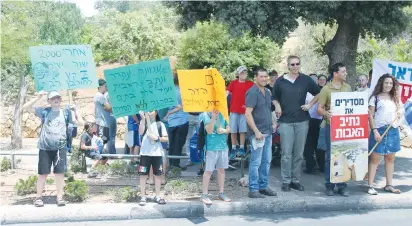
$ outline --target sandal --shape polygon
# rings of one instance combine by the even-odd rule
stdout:
[[[162,205],[166,204],[165,200],[163,198],[156,196],[154,199],[155,202]]]
[[[139,204],[141,206],[145,206],[147,201],[146,202],[146,197],[141,197]]]
[[[44,204],[41,198],[36,198],[34,202],[34,206],[37,207],[43,207],[44,205]]]
[[[399,189],[395,189],[392,185],[386,185],[383,190],[387,192],[388,192],[396,194],[401,194],[401,191]]]
[[[146,184],[151,185],[155,185],[155,183],[153,182],[149,182],[149,179],[146,183]]]

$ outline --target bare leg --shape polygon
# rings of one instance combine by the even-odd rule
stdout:
[[[394,154],[389,154],[384,156],[385,166],[386,184],[387,185],[393,185],[392,182],[394,170],[394,168],[395,154],[393,153]]]
[[[372,153],[369,157],[368,172],[368,185],[371,186],[373,185],[374,179],[376,174],[376,170],[379,164],[380,159],[381,155],[373,152]]]
[[[138,155],[140,154],[140,146],[135,146],[135,154]]]
[[[63,195],[64,181],[64,174],[55,174],[56,185],[57,195],[57,200],[62,199]]]
[[[155,190],[157,198],[158,197],[160,197],[161,181],[161,176],[154,176],[155,186]]]
[[[149,175],[149,179],[148,183],[152,185],[153,183],[154,185],[154,180],[153,169],[154,168],[150,167]]]
[[[140,178],[140,189],[141,195],[142,197],[146,196],[146,183],[148,176],[146,175],[141,175],[139,176]]]
[[[43,191],[45,187],[45,185],[46,179],[48,175],[46,174],[44,175],[38,175],[37,186],[37,198],[41,198],[43,193]]]
[[[221,168],[219,168],[218,170],[217,168],[218,175],[218,179],[219,193],[223,193],[224,191],[225,174],[225,169]]]
[[[234,146],[238,145],[237,134],[238,133],[231,133],[231,138],[232,146]]]
[[[203,175],[203,180],[202,184],[203,182],[202,188],[203,186],[203,194],[206,194],[204,195],[208,194],[208,188],[210,181],[211,176],[213,172],[209,171],[205,171]]]
[[[245,133],[240,133],[240,145],[244,147],[245,141]]]

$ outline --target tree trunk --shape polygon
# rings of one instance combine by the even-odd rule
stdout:
[[[25,67],[21,67],[20,74],[20,86],[19,95],[16,101],[14,113],[14,117],[12,129],[11,142],[10,148],[13,149],[21,149],[22,147],[22,107],[25,101],[26,95],[28,88],[28,84],[26,84],[25,73],[26,75],[26,70],[22,69]]]
[[[349,19],[340,19],[337,21],[338,27],[337,32],[332,40],[328,41],[325,47],[325,51],[328,56],[329,60],[329,67],[336,63],[342,63],[346,65],[347,72],[348,74],[347,81],[354,89],[356,82],[356,60],[358,44],[360,33],[359,27],[357,27],[353,21]]]

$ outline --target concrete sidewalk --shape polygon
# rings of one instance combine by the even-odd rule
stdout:
[[[92,204],[88,203],[78,204],[70,204],[65,207],[58,207],[54,205],[47,205],[43,208],[36,208],[31,205],[17,205],[1,206],[1,224],[31,223],[95,221],[104,220],[144,219],[163,218],[181,218],[205,216],[230,215],[293,212],[297,213],[308,211],[355,210],[362,209],[366,210],[379,209],[412,208],[412,149],[405,149],[397,155],[393,185],[401,190],[403,194],[399,195],[384,192],[381,188],[386,185],[383,163],[379,167],[376,179],[376,185],[379,195],[371,196],[366,193],[365,182],[357,182],[349,183],[348,189],[351,194],[350,198],[337,195],[333,197],[324,196],[324,176],[320,173],[313,175],[302,174],[301,183],[306,187],[304,192],[295,191],[281,192],[280,167],[272,167],[269,180],[270,186],[278,192],[278,196],[256,200],[247,198],[248,188],[237,187],[235,193],[231,194],[228,188],[228,193],[233,199],[233,203],[224,203],[220,201],[214,201],[212,206],[205,206],[197,200],[169,202],[165,205],[159,205],[151,203],[144,207],[140,207],[137,203],[126,203],[122,204],[106,203]],[[227,178],[240,178],[240,171],[227,171]],[[191,166],[184,174],[194,174],[199,166]]]

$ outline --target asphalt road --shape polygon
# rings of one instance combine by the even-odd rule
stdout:
[[[24,224],[20,226],[103,226],[115,225],[118,226],[133,226],[137,225],[142,226],[165,225],[170,226],[244,226],[250,225],[269,226],[297,226],[302,225],[306,226],[310,225],[323,226],[350,226],[354,225],[393,226],[410,226],[412,221],[412,209],[397,209],[395,210],[353,211],[345,212],[315,212],[268,215],[234,216],[229,216],[185,219],[175,219],[139,220],[115,221],[81,222],[60,223]]]

